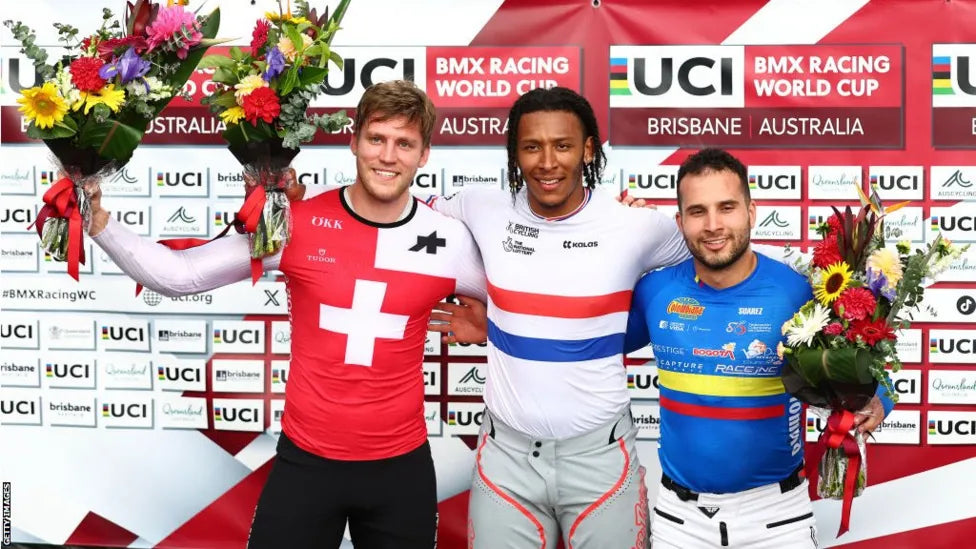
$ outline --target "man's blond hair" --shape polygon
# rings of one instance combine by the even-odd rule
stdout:
[[[355,136],[359,136],[361,130],[371,121],[383,121],[391,118],[403,116],[410,123],[418,123],[425,147],[429,146],[431,137],[436,120],[436,110],[429,97],[412,82],[404,80],[394,80],[373,85],[366,89],[357,107],[355,123]]]

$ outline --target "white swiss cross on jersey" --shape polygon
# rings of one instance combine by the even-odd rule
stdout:
[[[345,354],[345,363],[353,365],[371,366],[377,337],[402,340],[409,316],[401,315],[380,312],[387,287],[387,283],[356,279],[352,307],[348,309],[322,304],[320,308],[319,326],[323,329],[347,335]]]
[[[291,305],[292,331],[291,362],[283,429],[300,447],[332,459],[380,459],[401,454],[421,445],[426,435],[423,407],[422,363],[430,309],[453,292],[484,298],[484,273],[476,247],[464,226],[414,201],[411,213],[402,221],[384,225],[370,223],[351,213],[337,190],[292,205],[292,236],[281,257],[280,270],[286,275]]]

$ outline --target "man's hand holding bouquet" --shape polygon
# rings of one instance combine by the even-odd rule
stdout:
[[[255,281],[262,273],[260,258],[277,253],[287,241],[290,231],[287,191],[297,184],[290,166],[301,144],[311,141],[318,130],[337,132],[349,122],[344,113],[309,116],[307,110],[310,102],[323,91],[330,61],[341,67],[342,58],[331,49],[331,43],[350,0],[341,0],[331,16],[326,12],[319,16],[305,1],[297,0],[294,13],[290,1],[286,7],[279,6],[279,12],[270,12],[256,22],[249,49],[231,48],[230,57],[211,55],[202,59],[201,68],[215,68],[212,80],[220,85],[203,101],[228,126],[222,135],[232,153],[243,166],[246,189],[245,204],[235,217],[249,235],[252,264],[252,277]]]
[[[913,311],[920,309],[925,286],[968,247],[957,247],[940,236],[922,249],[913,250],[909,242],[899,242],[893,249],[885,246],[884,216],[903,207],[905,202],[884,209],[876,192],[869,198],[861,193],[862,208],[855,214],[848,206],[843,212],[834,207],[834,214],[817,229],[824,239],[814,248],[810,265],[805,267],[815,296],[781,327],[787,342],[777,350],[788,365],[783,369],[783,382],[788,392],[812,406],[811,411],[827,417],[827,427],[817,443],[823,454],[818,465],[814,455],[809,460],[810,482],[815,483],[820,497],[844,500],[839,535],[847,531],[852,498],[860,494],[866,485],[866,467],[863,434],[855,428],[858,416],[879,393],[891,401],[897,400],[885,369],[899,370],[901,366],[895,347],[896,332],[909,327]]]

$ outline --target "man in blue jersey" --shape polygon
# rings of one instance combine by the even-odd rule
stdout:
[[[678,171],[678,223],[693,258],[643,277],[635,288],[626,341],[628,353],[652,342],[659,374],[661,425],[659,453],[663,474],[652,525],[654,549],[707,547],[808,548],[817,546],[813,514],[802,472],[803,455],[802,404],[785,392],[781,379],[782,360],[776,354],[781,325],[813,295],[806,279],[786,265],[751,250],[750,233],[756,218],[756,207],[750,198],[745,166],[728,152],[707,148],[687,158]],[[876,396],[859,417],[859,430],[871,432],[891,408]]]

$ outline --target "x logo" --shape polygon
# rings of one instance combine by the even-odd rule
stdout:
[[[275,306],[280,306],[280,302],[278,301],[277,296],[280,290],[271,290],[265,289],[264,291],[267,298],[263,306],[268,306],[269,304]]]
[[[408,250],[411,251],[419,251],[425,249],[427,254],[437,254],[437,247],[446,247],[446,239],[437,237],[436,230],[426,237],[418,235],[416,244]]]

